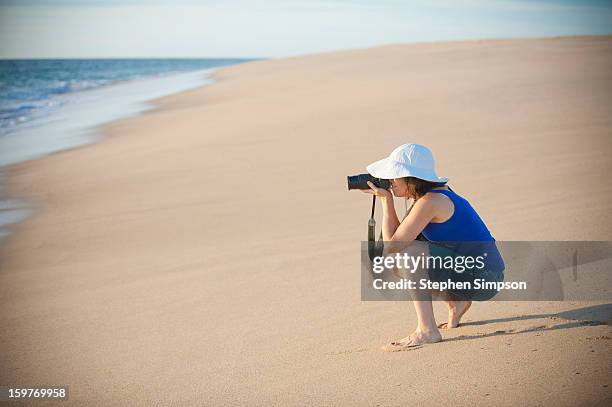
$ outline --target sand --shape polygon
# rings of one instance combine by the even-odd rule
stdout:
[[[445,341],[408,352],[383,353],[381,345],[408,335],[416,324],[410,302],[360,302],[359,241],[365,238],[370,196],[346,189],[346,175],[364,172],[365,166],[406,142],[426,143],[436,155],[439,175],[450,177],[453,189],[469,199],[498,240],[612,240],[612,115],[612,37],[571,37],[393,45],[250,63],[218,70],[214,84],[154,101],[158,109],[104,126],[102,142],[11,167],[9,195],[30,200],[37,206],[36,214],[14,228],[13,236],[0,242],[0,385],[70,385],[70,405],[472,405],[604,405],[611,400],[611,306],[603,302],[488,302],[475,304],[465,317],[465,326],[443,333]],[[441,303],[434,305],[440,322],[446,319]]]

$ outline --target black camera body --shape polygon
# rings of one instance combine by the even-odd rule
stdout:
[[[371,189],[366,182],[369,181],[379,188],[388,189],[390,188],[390,182],[386,179],[376,178],[367,173],[365,174],[360,174],[352,176],[348,176],[347,179],[348,190],[358,189],[363,190]]]

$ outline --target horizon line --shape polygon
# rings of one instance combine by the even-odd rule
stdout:
[[[607,37],[612,37],[612,31],[608,33],[596,34],[569,34],[541,36],[490,37],[443,40],[436,40],[408,42],[394,42],[384,43],[368,46],[318,51],[302,54],[289,55],[273,57],[247,57],[213,56],[136,56],[132,57],[126,56],[118,56],[64,57],[60,56],[52,57],[0,57],[0,60],[80,60],[85,59],[89,60],[94,59],[224,59],[247,60],[256,60],[279,59],[321,54],[328,53],[374,48],[395,45],[411,45],[422,44],[445,43],[475,42],[490,41],[543,40],[582,38],[596,38],[601,39]]]

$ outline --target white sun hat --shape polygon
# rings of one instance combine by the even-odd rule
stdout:
[[[435,163],[432,152],[425,146],[418,144],[405,144],[396,148],[388,157],[370,164],[366,168],[368,173],[377,178],[387,179],[391,179],[407,177],[413,177],[432,182],[440,183],[444,183],[448,182],[448,178],[438,177],[435,172]]]

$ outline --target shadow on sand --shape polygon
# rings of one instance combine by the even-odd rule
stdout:
[[[551,323],[517,330],[513,329],[499,330],[488,333],[479,333],[471,335],[461,335],[443,340],[449,342],[462,340],[477,339],[494,336],[519,334],[533,332],[541,332],[564,329],[576,328],[586,326],[612,325],[612,304],[603,304],[601,305],[591,306],[554,314],[537,314],[486,320],[462,323],[459,327],[478,326],[483,326],[494,323],[502,323],[516,321],[547,319],[551,320]]]

